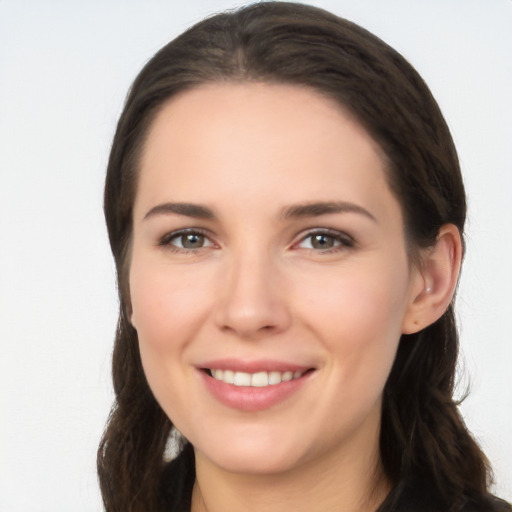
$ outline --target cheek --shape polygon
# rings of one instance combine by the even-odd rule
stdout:
[[[197,280],[181,272],[177,273],[168,268],[134,259],[130,271],[130,291],[133,311],[132,322],[137,332],[142,363],[147,380],[156,399],[169,417],[179,417],[190,405],[190,399],[184,401],[181,390],[187,387],[188,380],[191,376],[186,366],[187,349],[200,327],[208,298],[208,294],[204,288],[198,289]]]
[[[133,261],[130,273],[130,292],[132,304],[132,322],[138,333],[140,343],[151,345],[154,349],[165,350],[169,348],[170,344],[175,344],[177,340],[186,339],[192,336],[195,328],[200,324],[199,320],[203,314],[204,306],[209,299],[207,290],[198,286],[201,281],[199,276],[177,273],[176,269],[164,268],[155,265],[140,263]]]
[[[324,342],[326,350],[334,356],[333,360],[343,373],[343,378],[349,381],[353,379],[360,382],[380,381],[385,380],[392,364],[401,334],[402,319],[406,309],[408,280],[407,272],[402,271],[408,267],[397,262],[397,266],[369,265],[361,266],[361,270],[355,267],[342,272],[324,276],[317,275],[315,282],[307,283],[308,295],[304,317],[308,323],[309,329],[315,331]],[[397,272],[396,267],[401,268],[402,272]]]

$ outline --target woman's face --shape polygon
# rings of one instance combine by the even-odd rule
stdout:
[[[388,187],[378,147],[366,132],[336,104],[309,89],[283,85],[253,84],[212,84],[183,93],[166,104],[153,123],[142,158],[134,214],[133,246],[129,278],[133,311],[131,320],[138,333],[143,366],[152,392],[170,419],[194,446],[198,459],[233,472],[271,473],[356,454],[374,454],[377,449],[382,394],[410,308],[424,284],[420,274],[408,261],[400,206]]]

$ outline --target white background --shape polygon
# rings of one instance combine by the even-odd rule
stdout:
[[[102,216],[102,184],[110,142],[126,91],[141,66],[159,47],[207,14],[237,5],[232,0],[142,1],[0,0],[0,509],[4,512],[100,511],[101,505],[95,472],[95,451],[111,403],[110,360],[117,310],[114,272]],[[468,424],[484,447],[496,469],[497,493],[512,501],[512,348],[510,328],[512,313],[512,97],[512,0],[327,0],[312,2],[367,27],[405,55],[423,75],[441,105],[458,146],[469,197],[468,249],[458,303],[464,356],[463,385],[471,382],[472,394],[461,407]]]

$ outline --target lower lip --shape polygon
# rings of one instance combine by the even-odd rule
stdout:
[[[297,392],[307,381],[313,372],[308,372],[299,378],[273,385],[263,387],[241,386],[237,386],[217,380],[201,370],[200,372],[202,379],[210,393],[220,402],[224,405],[232,408],[250,412],[266,410],[283,402]]]

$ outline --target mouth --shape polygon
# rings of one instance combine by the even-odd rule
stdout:
[[[230,408],[248,412],[255,412],[270,409],[281,404],[290,403],[294,396],[299,396],[300,390],[307,386],[317,372],[317,368],[276,361],[252,361],[252,362],[228,359],[213,361],[204,364],[197,368],[206,389],[218,402]]]
[[[305,375],[314,371],[314,367],[300,371],[285,370],[287,371],[260,371],[252,373],[227,369],[203,368],[202,371],[212,378],[218,381],[240,387],[246,387],[263,388],[271,386],[276,386],[282,383],[299,379]]]

